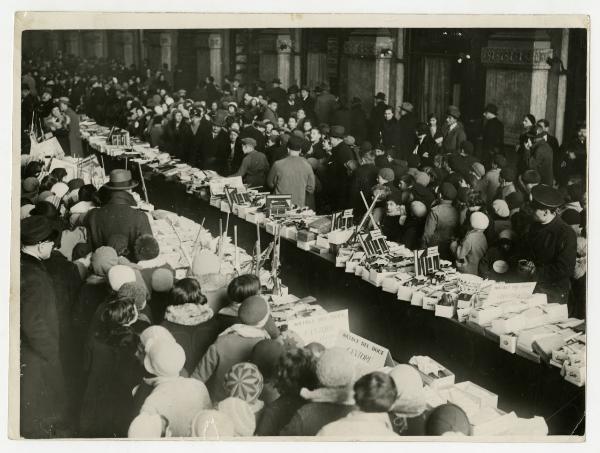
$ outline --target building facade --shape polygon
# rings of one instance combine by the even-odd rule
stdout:
[[[498,106],[499,116],[505,124],[506,144],[517,143],[523,115],[531,112],[537,119],[546,118],[551,123],[551,132],[561,141],[571,134],[577,122],[586,120],[587,78],[587,34],[585,29],[360,29],[234,29],[32,31],[24,32],[22,46],[25,53],[34,49],[43,49],[53,55],[59,51],[77,56],[115,59],[140,67],[145,63],[156,70],[166,64],[170,70],[179,69],[178,88],[190,89],[211,74],[219,84],[226,75],[239,77],[245,84],[261,80],[268,83],[277,76],[285,88],[293,84],[313,87],[326,82],[343,101],[359,96],[368,112],[376,92],[384,92],[389,104],[397,106],[405,100],[413,103],[418,116],[424,120],[429,113],[442,117],[449,103],[460,107],[467,132],[475,133],[481,122],[482,108],[490,101]]]

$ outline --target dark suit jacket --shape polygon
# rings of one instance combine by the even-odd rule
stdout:
[[[213,136],[212,131],[204,138],[201,148],[201,156],[202,158],[201,165],[197,165],[201,168],[209,170],[218,170],[217,156],[219,155],[219,151],[229,140],[226,133],[222,130],[215,136]]]
[[[405,160],[415,147],[417,118],[412,112],[408,112],[398,120],[398,153],[396,157]]]
[[[135,202],[132,195],[125,191],[115,191],[110,200],[105,206],[89,211],[85,218],[84,223],[87,229],[88,235],[88,240],[94,251],[99,247],[107,245],[110,237],[114,234],[121,234],[128,238],[128,249],[133,252],[136,239],[143,234],[152,234],[152,232],[147,215],[142,211],[133,208]]]
[[[484,123],[482,137],[482,145],[484,153],[489,154],[502,151],[504,140],[504,124],[497,118],[495,117],[488,120]]]

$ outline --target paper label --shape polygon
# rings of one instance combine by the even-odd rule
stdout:
[[[313,342],[317,342],[328,348],[334,346],[340,334],[349,331],[349,324],[348,309],[320,315],[293,319],[288,322],[288,329],[295,332],[303,339],[306,344]]]

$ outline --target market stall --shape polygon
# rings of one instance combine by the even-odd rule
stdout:
[[[405,362],[416,356],[428,356],[453,374],[455,383],[473,382],[497,396],[497,407],[504,412],[514,412],[522,418],[543,417],[551,434],[569,434],[583,432],[585,397],[583,373],[585,362],[580,359],[585,336],[581,334],[581,322],[567,319],[565,312],[528,288],[463,279],[445,262],[428,271],[426,263],[423,278],[414,280],[419,257],[407,250],[386,251],[398,266],[393,266],[389,259],[382,264],[359,255],[368,247],[363,241],[378,238],[364,238],[352,247],[327,247],[322,234],[291,227],[284,216],[277,222],[257,214],[259,210],[234,208],[228,197],[211,197],[205,173],[151,154],[143,144],[131,146],[128,151],[105,143],[101,135],[87,132],[83,136],[106,170],[128,166],[145,182],[149,202],[155,208],[169,211],[203,225],[213,233],[219,232],[223,222],[229,219],[229,228],[237,230],[237,241],[241,248],[252,254],[259,229],[260,245],[265,248],[274,238],[272,232],[280,237],[280,273],[289,292],[300,298],[312,296],[327,313],[347,309],[349,313],[349,331],[387,349],[396,361]],[[440,398],[449,400],[462,398],[445,394]],[[454,295],[449,303],[445,293]],[[551,344],[539,340],[552,338]]]

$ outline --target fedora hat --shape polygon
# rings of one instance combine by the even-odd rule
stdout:
[[[109,178],[109,182],[104,185],[105,188],[109,190],[126,190],[131,189],[137,186],[138,184],[137,182],[132,180],[132,176],[129,170],[120,169],[116,169],[111,172]]]

